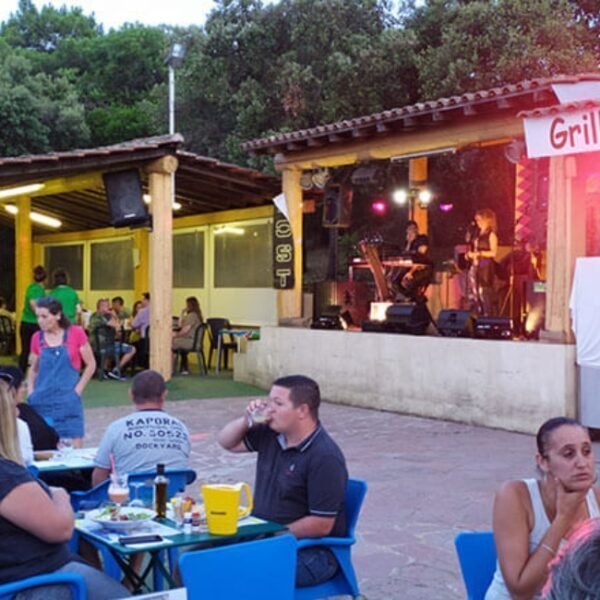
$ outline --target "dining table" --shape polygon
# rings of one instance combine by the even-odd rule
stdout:
[[[97,446],[87,448],[74,448],[66,450],[56,450],[38,451],[34,452],[34,459],[32,466],[40,473],[46,473],[93,469],[95,466],[94,460],[98,450]]]
[[[79,515],[75,523],[75,529],[81,537],[108,550],[132,585],[134,593],[139,593],[145,589],[149,591],[162,589],[162,580],[166,581],[169,588],[177,588],[179,584],[175,581],[171,572],[164,564],[164,552],[175,549],[192,548],[200,550],[224,544],[238,543],[259,537],[274,535],[286,531],[287,527],[281,524],[251,516],[239,520],[236,534],[230,535],[214,535],[209,533],[204,523],[197,532],[186,533],[170,518],[156,518],[140,525],[133,530],[126,533],[113,531],[90,519],[84,513]],[[130,563],[132,555],[145,551],[149,556],[149,560],[140,573],[133,569]],[[143,541],[144,536],[160,536],[156,541]],[[135,538],[142,540],[136,544]],[[152,584],[148,581],[152,575]]]

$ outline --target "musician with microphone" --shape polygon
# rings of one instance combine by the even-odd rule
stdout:
[[[396,269],[391,275],[391,281],[397,286],[399,294],[409,300],[413,301],[417,301],[421,299],[423,289],[427,287],[430,282],[433,271],[433,263],[429,256],[429,241],[427,235],[419,233],[418,223],[413,220],[409,220],[406,225],[406,234],[402,256],[412,262],[412,267]]]
[[[495,275],[495,260],[498,249],[497,224],[496,214],[490,209],[481,209],[476,212],[474,220],[477,228],[468,227],[467,238],[470,248],[465,257],[471,262],[468,273],[469,302],[471,310],[482,316],[492,316],[496,310]]]

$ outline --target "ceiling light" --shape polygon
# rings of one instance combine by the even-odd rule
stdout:
[[[244,228],[229,226],[224,226],[214,230],[214,234],[217,235],[228,233],[235,235],[244,235],[245,231]]]
[[[180,210],[182,208],[182,204],[174,200],[172,204],[172,209],[176,211]],[[151,195],[149,194],[143,194],[143,200],[145,204],[149,205],[151,202]]]
[[[391,157],[390,159],[392,162],[415,158],[434,156],[438,155],[451,153],[452,154],[456,153],[457,149],[455,146],[449,146],[435,149],[419,151]]]
[[[421,189],[418,193],[418,200],[421,207],[425,207],[429,205],[432,199],[432,194],[430,190],[426,189]]]
[[[58,228],[62,226],[62,222],[58,219],[33,211],[30,211],[30,220],[41,225],[53,228]],[[9,213],[13,215],[18,214],[18,207],[14,205],[5,205],[5,210]]]
[[[8,188],[0,190],[0,198],[7,198],[20,196],[25,195],[36,192],[40,190],[46,186],[42,183],[35,183],[33,184],[28,184],[16,187]]]

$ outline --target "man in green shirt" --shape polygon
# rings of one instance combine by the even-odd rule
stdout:
[[[80,301],[76,291],[68,285],[68,277],[66,271],[62,269],[58,269],[53,273],[54,287],[50,292],[49,295],[57,299],[61,303],[64,315],[68,318],[71,323],[75,324],[77,315],[80,311]]]
[[[19,368],[25,373],[27,369],[30,350],[30,343],[32,337],[39,329],[35,312],[35,302],[37,299],[45,296],[45,290],[43,286],[43,282],[47,276],[46,272],[43,266],[36,266],[33,271],[33,277],[34,281],[27,287],[25,297],[20,326],[21,352],[19,359]]]

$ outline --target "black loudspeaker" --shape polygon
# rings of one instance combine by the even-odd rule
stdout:
[[[416,335],[424,335],[431,319],[429,311],[425,303],[398,303],[390,306],[387,310],[385,323],[387,332],[398,333],[406,333]]]
[[[143,200],[142,187],[138,171],[133,169],[104,174],[103,177],[107,200],[110,208],[111,224],[115,227],[141,226],[150,222],[150,218]]]
[[[513,325],[512,320],[508,317],[478,317],[475,324],[475,337],[480,338],[506,340],[512,339],[513,335]]]
[[[453,337],[472,337],[473,331],[474,318],[470,311],[466,310],[461,310],[445,309],[438,314],[437,327],[442,336]]]
[[[325,189],[323,211],[323,227],[334,228],[346,228],[350,226],[351,220],[353,190],[351,186],[339,184],[328,184]]]
[[[344,328],[341,317],[341,306],[337,305],[330,305],[325,307],[318,318],[314,319],[311,325],[311,329],[317,329],[340,330]]]

